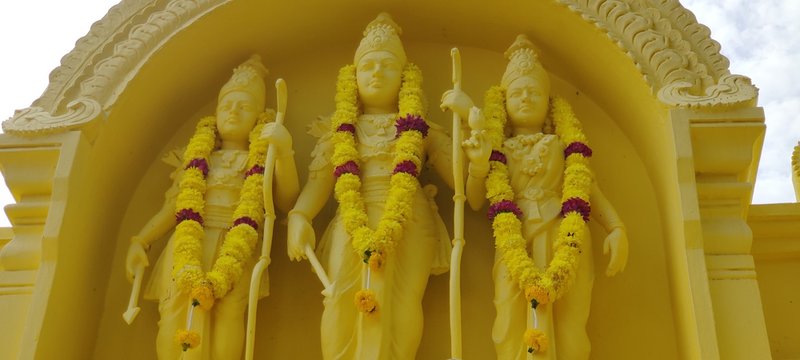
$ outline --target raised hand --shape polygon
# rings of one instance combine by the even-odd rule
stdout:
[[[292,137],[284,125],[276,122],[272,122],[264,125],[261,135],[261,137],[274,144],[278,156],[280,156],[291,153],[292,149]]]
[[[444,111],[450,110],[459,115],[463,119],[467,119],[469,115],[469,111],[473,106],[473,102],[467,94],[459,89],[451,89],[453,90],[448,90],[442,95],[440,108]]]

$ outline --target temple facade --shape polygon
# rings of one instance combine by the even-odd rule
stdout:
[[[3,122],[0,138],[0,169],[17,203],[5,208],[13,227],[0,230],[0,359],[155,359],[160,304],[138,298],[139,316],[129,325],[124,319],[133,287],[126,279],[126,253],[132,238],[161,207],[182,153],[200,119],[216,111],[219,91],[237,65],[257,53],[268,70],[266,107],[279,109],[271,83],[282,77],[289,88],[284,125],[291,134],[300,182],[307,180],[319,124],[334,112],[338,68],[351,62],[365,25],[384,10],[402,27],[405,52],[424,73],[428,123],[449,130],[451,114],[437,110],[440,94],[452,88],[450,48],[461,49],[462,86],[481,107],[481,95],[501,78],[507,62],[502,54],[518,34],[525,34],[539,49],[539,61],[549,73],[551,93],[569,101],[591,145],[594,177],[624,223],[630,244],[626,269],[612,278],[604,275],[608,259],[603,253],[604,228],[596,221],[588,222],[595,245],[588,265],[596,268],[587,327],[593,359],[792,359],[800,357],[800,231],[800,203],[751,205],[753,187],[765,132],[764,110],[757,104],[758,90],[746,76],[731,73],[716,41],[677,0],[557,0],[501,3],[446,0],[404,2],[207,0],[122,1],[108,11],[50,75],[50,83],[41,97]],[[325,289],[308,262],[292,262],[287,255],[287,213],[278,210],[272,240],[268,295],[258,302],[255,359],[322,359],[320,327]],[[496,359],[492,336],[494,318],[492,266],[495,248],[485,209],[464,213],[464,247],[460,267],[461,334],[465,359]],[[450,286],[447,273],[429,277],[423,298],[424,327],[416,359],[451,358]],[[453,193],[444,180],[423,174],[419,182],[438,187],[432,199],[452,237]],[[338,207],[331,198],[313,224],[319,238]],[[152,265],[168,243],[162,238],[147,251]],[[800,183],[800,169],[794,156],[795,185]],[[153,275],[151,265],[144,270],[145,279]]]

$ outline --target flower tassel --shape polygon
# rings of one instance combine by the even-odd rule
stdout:
[[[375,293],[369,289],[370,283],[371,267],[367,265],[366,289],[359,290],[356,294],[354,299],[356,307],[359,311],[363,313],[367,316],[371,316],[377,314],[378,310],[378,304]]]
[[[537,353],[542,353],[546,351],[548,346],[548,339],[545,333],[538,329],[538,316],[536,311],[539,304],[537,300],[533,299],[531,302],[531,312],[533,328],[526,330],[523,337],[524,342],[528,347],[528,352],[532,354]]]
[[[196,332],[190,330],[192,326],[193,314],[194,310],[196,306],[200,305],[200,301],[193,299],[187,315],[187,320],[186,329],[180,329],[176,332],[175,339],[176,343],[182,347],[182,351],[186,352],[190,349],[193,349],[199,346],[201,341],[201,336]]]

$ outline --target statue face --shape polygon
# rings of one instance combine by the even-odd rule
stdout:
[[[221,138],[224,140],[235,141],[248,141],[249,133],[256,123],[259,113],[255,106],[256,102],[252,95],[248,93],[238,91],[234,91],[225,95],[219,102],[217,106],[217,128]]]
[[[523,127],[538,131],[542,129],[548,109],[549,103],[549,83],[533,77],[527,76],[523,76],[511,82],[508,87],[506,94],[506,106],[508,114],[513,126],[518,128]]]
[[[398,96],[401,84],[401,78],[403,65],[397,57],[391,53],[386,51],[374,51],[368,53],[361,58],[357,65],[357,82],[360,99],[365,108],[396,108]]]

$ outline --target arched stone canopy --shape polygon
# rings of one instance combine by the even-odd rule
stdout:
[[[668,199],[679,197],[674,171],[661,166],[677,163],[668,112],[673,107],[715,110],[754,106],[757,91],[746,78],[728,74],[727,60],[718,53],[719,46],[677,1],[516,1],[500,6],[490,2],[414,1],[387,4],[364,1],[319,1],[271,2],[252,0],[220,1],[171,0],[150,2],[124,1],[110,10],[62,61],[62,66],[52,72],[50,86],[35,104],[2,124],[9,134],[47,138],[72,130],[80,131],[90,144],[78,155],[91,165],[79,178],[86,182],[71,189],[94,194],[95,203],[82,205],[82,212],[102,219],[102,223],[73,223],[72,227],[83,227],[86,238],[99,248],[96,253],[104,256],[93,268],[107,271],[111,264],[120,264],[118,248],[128,240],[113,241],[113,234],[130,235],[130,225],[144,216],[126,214],[115,206],[134,202],[136,194],[163,191],[167,183],[167,167],[156,160],[169,145],[183,142],[197,117],[213,112],[216,90],[236,64],[253,52],[261,54],[272,73],[270,77],[289,76],[290,99],[289,112],[303,113],[304,98],[327,99],[319,108],[332,109],[332,90],[336,67],[349,61],[362,28],[378,11],[390,11],[404,30],[403,41],[419,53],[431,54],[431,49],[457,46],[464,49],[465,85],[476,98],[485,88],[470,83],[470,53],[501,64],[501,53],[517,33],[526,33],[542,50],[542,62],[554,76],[576,91],[572,98],[585,97],[610,119],[615,131],[625,136],[645,168],[651,191],[660,203],[654,215],[660,217],[653,232],[663,236],[659,222],[673,221],[667,212],[677,206]],[[447,52],[416,61],[440,72],[425,72],[431,102],[449,81]],[[329,84],[326,88],[292,90],[313,76],[325,77],[318,82]],[[55,237],[43,249],[63,261],[69,255],[63,250],[56,251]],[[43,349],[59,331],[42,331]],[[54,297],[71,290],[55,280]],[[109,280],[106,275],[92,275],[101,288]],[[91,347],[91,336],[78,340],[75,346]],[[291,131],[302,134],[305,124],[290,124]],[[299,144],[298,154],[308,154],[311,144]],[[308,68],[307,75],[290,68]],[[601,132],[590,127],[590,137]],[[485,74],[496,80],[500,74]],[[156,180],[146,180],[155,172]],[[100,315],[88,320],[98,322]]]

